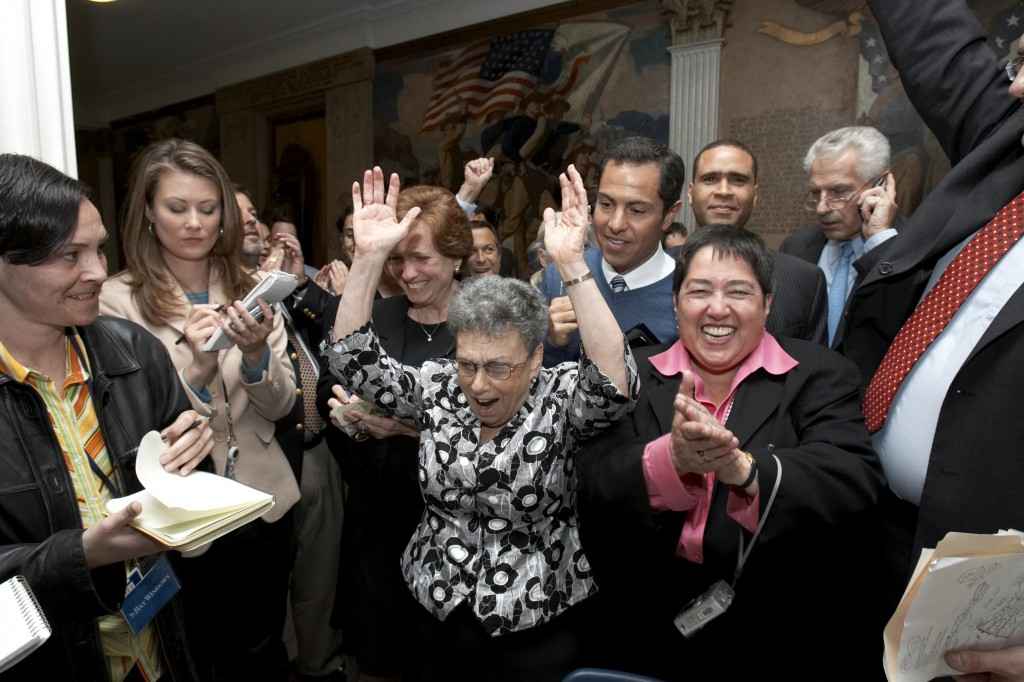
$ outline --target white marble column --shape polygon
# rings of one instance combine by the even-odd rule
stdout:
[[[65,0],[3,0],[0,4],[0,151],[26,154],[47,162],[70,176],[77,177],[77,168],[69,62]]]
[[[671,72],[670,147],[683,158],[686,167],[688,184],[692,176],[692,161],[696,153],[706,144],[718,137],[720,60],[723,40],[713,39],[668,48],[671,55]],[[682,196],[683,206],[679,216],[689,229],[694,224],[685,189]]]

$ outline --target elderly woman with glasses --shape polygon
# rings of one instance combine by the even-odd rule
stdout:
[[[563,211],[545,213],[546,246],[561,274],[576,310],[585,353],[580,362],[541,368],[547,316],[545,301],[527,283],[491,276],[479,277],[461,288],[448,309],[448,324],[456,340],[455,361],[440,359],[415,368],[397,363],[383,350],[370,319],[373,292],[390,250],[405,236],[420,211],[413,207],[397,220],[398,175],[392,175],[386,198],[384,179],[379,167],[365,173],[362,190],[354,183],[355,259],[333,329],[334,343],[325,351],[330,369],[344,386],[390,415],[413,421],[419,434],[419,480],[426,508],[402,558],[403,575],[418,605],[417,654],[406,679],[559,680],[575,666],[581,644],[579,603],[596,591],[586,556],[580,545],[576,520],[576,458],[581,442],[630,411],[638,390],[635,366],[621,332],[582,258],[587,226],[586,196],[580,176],[572,166],[561,178]]]

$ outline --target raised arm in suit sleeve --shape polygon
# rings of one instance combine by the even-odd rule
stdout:
[[[905,90],[928,127],[934,132],[953,165],[969,152],[1020,104],[1006,93],[1010,83],[988,43],[985,31],[964,0],[870,0],[870,5],[878,22],[892,61],[899,71]]]

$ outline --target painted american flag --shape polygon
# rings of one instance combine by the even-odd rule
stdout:
[[[453,59],[438,70],[433,79],[433,92],[424,115],[422,132],[437,128],[448,114],[457,113],[472,119],[482,119],[492,112],[513,110],[536,87],[555,33],[553,29],[534,29],[482,40],[472,43],[456,54]]]

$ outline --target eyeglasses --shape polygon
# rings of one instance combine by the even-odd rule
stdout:
[[[1018,54],[1008,60],[1004,67],[1008,78],[1011,82],[1015,81],[1022,68],[1024,65],[1024,55]]]
[[[857,189],[840,194],[829,195],[830,190],[812,190],[805,196],[804,207],[808,212],[817,212],[817,208],[821,200],[822,193],[826,192],[824,200],[826,207],[831,210],[837,210],[842,208],[866,189],[877,187],[884,185],[889,170],[887,170],[880,175],[869,181]]]
[[[474,379],[479,369],[483,369],[488,378],[498,381],[503,381],[509,379],[515,371],[526,365],[528,361],[513,364],[500,362],[489,362],[482,365],[468,361],[462,360],[456,360],[458,375],[465,379]]]

